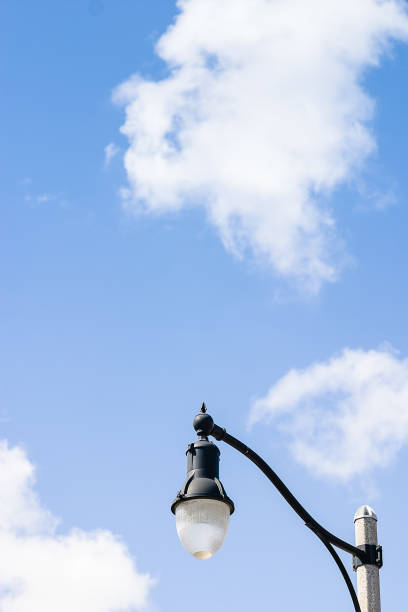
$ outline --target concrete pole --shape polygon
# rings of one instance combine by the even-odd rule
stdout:
[[[379,573],[379,569],[376,565],[368,564],[357,567],[357,591],[361,612],[381,612]],[[378,545],[377,534],[377,516],[373,509],[369,506],[363,504],[357,511],[354,517],[355,529],[356,546],[368,544],[374,545]]]

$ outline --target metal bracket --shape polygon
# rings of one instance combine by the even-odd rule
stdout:
[[[383,566],[383,561],[382,546],[371,544],[366,544],[364,545],[359,545],[357,548],[361,549],[365,554],[366,559],[367,560],[363,561],[353,554],[353,570],[356,571],[358,567],[365,565],[374,565],[380,568]]]

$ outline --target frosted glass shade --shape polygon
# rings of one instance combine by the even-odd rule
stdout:
[[[182,502],[175,509],[177,531],[181,542],[187,551],[199,560],[209,559],[221,546],[225,539],[228,530],[230,513],[230,508],[226,503],[210,499],[195,499]]]

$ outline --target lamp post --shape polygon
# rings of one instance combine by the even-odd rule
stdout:
[[[367,506],[362,506],[355,515],[356,533],[356,546],[342,540],[321,526],[305,509],[267,463],[256,453],[243,443],[226,432],[225,428],[217,426],[202,404],[201,413],[195,417],[193,425],[199,439],[189,445],[186,452],[187,458],[187,479],[170,508],[175,515],[177,531],[183,546],[199,560],[209,559],[220,547],[225,539],[228,529],[230,515],[234,512],[234,504],[227,494],[219,478],[219,451],[217,446],[207,438],[211,436],[230,445],[249,459],[261,470],[305,523],[308,528],[320,539],[335,561],[345,581],[354,605],[355,612],[380,612],[379,569],[382,565],[382,547],[377,545],[376,516],[373,510]],[[336,551],[334,546],[353,555],[353,568],[358,574],[358,598],[349,575]]]

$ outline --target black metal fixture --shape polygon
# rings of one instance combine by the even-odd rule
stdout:
[[[320,539],[335,561],[346,583],[356,612],[361,612],[357,596],[349,575],[333,546],[351,554],[353,558],[353,568],[356,569],[360,564],[382,566],[382,549],[378,546],[374,550],[356,547],[342,540],[324,528],[309,514],[272,469],[259,455],[240,441],[227,433],[225,429],[215,424],[203,403],[200,414],[195,417],[193,424],[198,436],[197,442],[190,444],[187,449],[187,480],[170,507],[176,518],[176,524],[178,533],[183,546],[198,559],[208,559],[221,547],[227,533],[230,515],[234,512],[234,504],[227,494],[219,479],[219,448],[207,439],[210,436],[231,446],[247,457],[264,473],[306,525]]]

